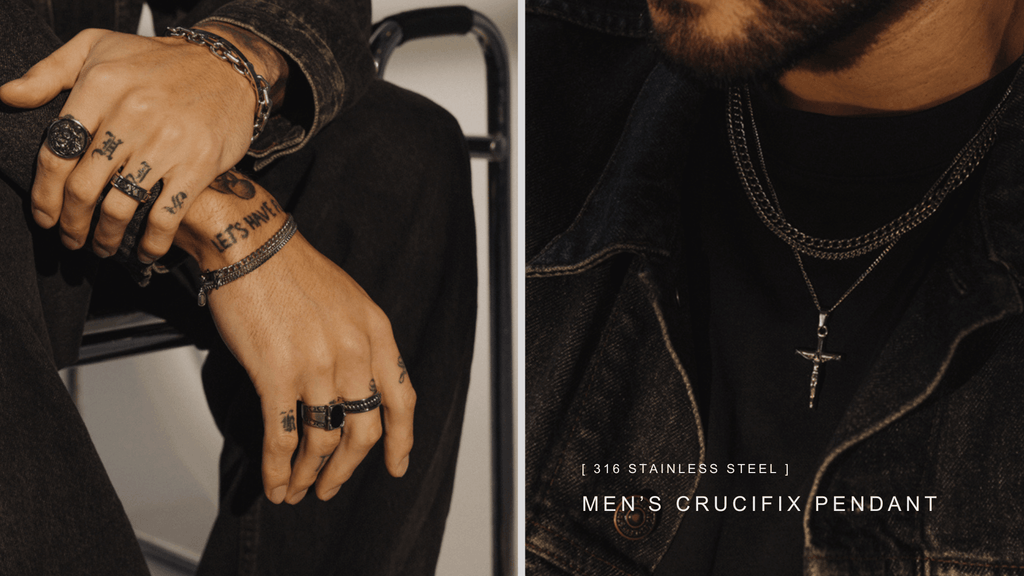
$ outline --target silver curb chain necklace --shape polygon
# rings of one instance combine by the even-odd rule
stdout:
[[[934,214],[944,199],[967,179],[985,156],[995,140],[997,123],[1013,86],[1013,82],[976,132],[954,158],[952,162],[917,204],[893,220],[863,235],[845,239],[821,239],[804,234],[786,220],[776,193],[768,175],[756,125],[748,87],[735,87],[728,90],[727,131],[731,150],[741,183],[752,206],[762,222],[792,249],[802,275],[818,314],[816,350],[796,348],[794,353],[812,362],[809,393],[809,408],[813,408],[819,381],[821,364],[834,360],[840,360],[843,355],[823,351],[825,339],[829,332],[828,323],[829,315],[857,288],[891,250],[899,239]],[[803,255],[825,260],[842,260],[864,255],[880,249],[879,253],[868,267],[830,308],[823,308],[803,263]],[[748,146],[745,126],[748,116],[759,167],[764,180],[763,187]]]

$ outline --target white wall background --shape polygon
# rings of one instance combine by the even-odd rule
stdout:
[[[138,534],[160,541],[185,556],[198,559],[217,511],[217,462],[221,440],[206,407],[199,376],[202,355],[193,349],[179,349],[80,369],[79,374],[79,409]],[[437,572],[442,575],[475,576],[492,574],[492,547],[489,366],[487,269],[486,162],[472,161],[481,265],[477,342],[453,499]],[[398,49],[388,65],[385,79],[426,95],[453,113],[467,135],[486,134],[484,64],[478,44],[470,37],[416,40]],[[512,128],[516,127],[517,7],[515,0],[477,0],[464,3],[492,19],[502,31],[509,49],[512,74]],[[447,4],[436,0],[376,0],[373,20],[408,9]],[[516,174],[516,161],[513,157],[513,179]],[[513,152],[518,137],[513,133]]]

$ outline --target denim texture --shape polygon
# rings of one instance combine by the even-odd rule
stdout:
[[[298,506],[272,505],[263,496],[260,468],[262,428],[258,399],[249,379],[219,339],[207,310],[195,305],[195,274],[187,265],[155,278],[149,288],[138,288],[124,268],[84,252],[64,250],[54,230],[42,231],[30,219],[27,193],[44,128],[58,113],[64,97],[32,112],[0,109],[0,174],[0,233],[5,239],[0,248],[5,273],[0,278],[0,411],[6,426],[0,437],[0,490],[0,573],[139,574],[148,573],[130,526],[56,369],[75,360],[91,292],[95,309],[137,307],[163,315],[211,352],[204,370],[204,385],[211,411],[224,436],[219,513],[200,566],[200,574],[433,574],[450,500],[473,346],[476,305],[475,239],[467,151],[456,120],[428,100],[347,68],[369,62],[364,33],[356,37],[363,49],[356,58],[328,14],[346,12],[346,23],[369,21],[367,3],[294,3],[294,12],[313,22],[308,30],[295,30],[295,55],[317,61],[303,70],[327,70],[328,77],[314,78],[309,89],[319,103],[309,103],[303,139],[282,150],[288,154],[262,163],[254,175],[296,219],[301,232],[313,245],[352,275],[391,319],[395,337],[418,393],[414,448],[406,477],[393,480],[384,469],[382,445],[376,446],[331,503],[321,503],[311,491]],[[0,20],[10,38],[0,56],[0,82],[13,78],[60,45],[45,19],[47,4],[5,1]],[[202,2],[191,17],[242,17],[255,3],[233,2],[221,12]],[[98,12],[131,21],[121,0],[112,8],[105,3]],[[335,51],[333,61],[324,61],[324,45]],[[116,17],[107,27],[125,27]]]
[[[639,575],[652,573],[675,535],[684,514],[675,509],[675,498],[694,494],[700,474],[581,473],[582,465],[644,463],[687,464],[704,462],[704,438],[688,370],[695,366],[690,286],[702,283],[687,273],[696,225],[692,200],[700,195],[688,157],[705,140],[696,127],[711,99],[723,97],[698,87],[661,65],[650,40],[617,34],[614,25],[594,26],[610,13],[601,4],[584,24],[587,2],[573,2],[573,11],[563,18],[544,0],[528,3],[527,34],[528,102],[526,354],[526,563],[529,574]],[[804,514],[804,573],[816,575],[907,574],[1013,574],[1024,570],[1024,462],[1024,396],[1019,389],[1024,373],[1021,284],[1024,270],[1024,86],[1018,85],[1009,99],[996,142],[980,172],[981,188],[942,246],[937,246],[928,272],[831,439],[805,502],[817,496],[922,496],[937,495],[934,512],[847,513],[811,509]],[[659,495],[663,505],[648,536],[627,540],[615,528],[612,512],[584,511],[583,497]],[[602,57],[613,45],[615,60]]]

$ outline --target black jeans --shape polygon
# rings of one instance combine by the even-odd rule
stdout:
[[[164,315],[211,352],[202,375],[210,407],[224,437],[219,513],[200,566],[199,574],[432,574],[450,501],[472,354],[476,306],[475,239],[467,157],[460,130],[452,117],[423,98],[378,81],[364,98],[315,137],[309,146],[270,165],[255,176],[294,217],[309,242],[352,275],[392,320],[395,337],[418,393],[414,446],[406,477],[394,480],[384,470],[382,445],[375,447],[331,502],[320,502],[312,492],[297,506],[270,504],[263,495],[260,473],[262,425],[258,398],[247,376],[218,338],[207,310],[196,307],[191,275],[182,269],[157,279],[145,289],[134,286],[123,272],[106,263],[94,274],[95,257],[62,249],[55,234],[28,223],[26,193],[6,183],[0,187],[0,257],[5,269],[0,279],[0,453],[0,573],[105,574],[147,573],[124,513],[78,415],[55,371],[77,342],[91,283],[99,306],[132,304]]]

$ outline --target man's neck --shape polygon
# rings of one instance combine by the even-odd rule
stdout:
[[[805,61],[780,77],[778,96],[783,104],[806,111],[834,115],[882,115],[926,109],[952,99],[983,83],[1015,61],[1024,50],[1024,5],[1016,0],[923,0],[895,17],[890,14],[866,25],[825,52]]]

